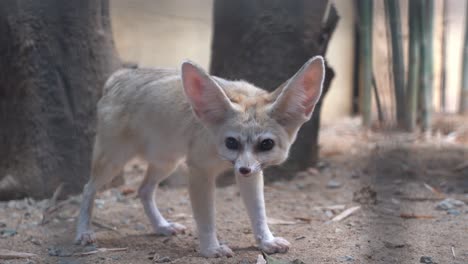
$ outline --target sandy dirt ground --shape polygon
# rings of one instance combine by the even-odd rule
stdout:
[[[441,134],[428,136],[386,132],[382,133],[361,131],[356,120],[349,120],[336,125],[325,127],[321,132],[321,161],[318,167],[298,174],[293,181],[269,182],[265,188],[267,209],[272,232],[291,241],[292,245],[290,252],[271,256],[287,263],[353,263],[468,263],[468,148],[455,140],[453,135]],[[97,232],[98,245],[89,247],[74,246],[72,243],[80,196],[57,202],[51,209],[51,200],[35,201],[29,199],[0,203],[0,249],[37,254],[26,259],[0,260],[0,263],[154,263],[158,262],[177,263],[256,263],[260,251],[256,248],[247,217],[235,185],[217,189],[217,223],[219,240],[230,246],[235,252],[234,258],[204,259],[197,252],[197,235],[186,188],[161,187],[157,195],[160,209],[167,218],[188,226],[188,233],[174,237],[160,237],[151,234],[151,228],[135,192],[144,172],[144,166],[136,161],[126,167],[125,173],[127,181],[124,186],[100,193],[96,201],[94,227]],[[340,221],[331,220],[353,206],[359,209]],[[117,249],[123,251],[99,252],[99,249]]]

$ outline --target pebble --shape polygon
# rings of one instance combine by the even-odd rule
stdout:
[[[453,209],[456,207],[460,207],[464,205],[465,204],[463,201],[457,200],[450,198],[448,198],[441,201],[438,203],[437,203],[435,208],[438,210],[446,210]]]
[[[1,237],[11,237],[17,234],[17,231],[14,229],[3,229],[5,230],[1,230],[0,233]]]
[[[246,259],[242,259],[239,263],[240,264],[250,264],[251,262],[250,261]]]
[[[420,263],[429,264],[437,264],[437,263],[433,261],[431,257],[427,256],[422,256],[420,259]]]
[[[142,231],[146,230],[146,229],[145,225],[141,224],[142,223],[137,223],[134,228],[136,229],[134,230]]]
[[[451,215],[457,216],[461,214],[461,212],[459,210],[455,209],[450,209],[446,211],[448,212],[447,213]]]
[[[163,263],[170,262],[172,261],[170,257],[166,256],[162,257],[159,258],[154,260],[155,263]]]
[[[353,256],[347,255],[342,257],[341,256],[341,261],[352,262],[356,261],[355,260]]]
[[[49,256],[67,257],[68,257],[72,256],[72,252],[69,252],[60,248],[52,246],[47,249],[48,251]]]
[[[325,215],[329,218],[333,217],[334,216],[333,212],[329,211],[331,210],[326,210],[328,211],[325,211]]]
[[[95,202],[96,207],[99,209],[103,209],[105,204],[105,201],[102,199],[96,199]]]
[[[327,184],[326,187],[332,189],[340,188],[342,185],[342,183],[338,181],[334,180],[330,180]]]

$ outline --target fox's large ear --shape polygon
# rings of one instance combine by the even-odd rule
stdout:
[[[231,107],[231,103],[224,92],[214,80],[200,67],[190,61],[186,61],[181,66],[183,86],[186,95],[196,116],[204,122],[211,124],[217,123],[223,120],[227,112]]]
[[[321,56],[316,56],[305,63],[297,73],[283,85],[277,89],[281,89],[279,94],[276,98],[272,105],[271,112],[272,117],[276,119],[280,124],[284,125],[295,124],[293,125],[301,124],[310,119],[315,106],[321,95],[325,70],[324,61]]]

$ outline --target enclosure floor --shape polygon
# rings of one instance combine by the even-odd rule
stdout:
[[[322,159],[319,168],[300,173],[294,180],[269,183],[265,189],[268,216],[272,222],[270,226],[275,235],[288,239],[293,244],[288,254],[274,254],[274,258],[291,261],[297,259],[307,263],[419,263],[422,256],[431,257],[434,263],[468,263],[468,204],[457,207],[449,214],[446,210],[436,210],[437,203],[448,197],[468,202],[468,150],[445,136],[423,139],[413,135],[366,132],[361,130],[352,119],[337,126],[326,127],[321,131]],[[188,226],[186,234],[168,238],[152,235],[150,226],[135,192],[143,174],[140,164],[129,164],[126,170],[126,186],[100,193],[96,202],[95,219],[98,242],[97,248],[126,248],[126,251],[104,252],[83,256],[70,255],[93,250],[72,244],[79,197],[67,200],[66,205],[47,215],[51,219],[46,224],[40,224],[47,201],[23,200],[0,204],[0,230],[3,230],[0,240],[0,248],[37,254],[39,256],[24,260],[8,260],[0,263],[152,263],[151,258],[170,258],[171,263],[255,263],[260,252],[254,245],[254,240],[236,185],[217,189],[217,225],[220,241],[230,246],[235,252],[234,258],[208,259],[200,257],[196,249],[198,241],[186,188],[159,188],[157,199],[162,212],[169,219]],[[358,210],[345,219],[335,222],[329,220],[352,206],[361,206]]]

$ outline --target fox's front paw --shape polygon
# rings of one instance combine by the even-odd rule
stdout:
[[[227,257],[231,257],[235,254],[233,252],[228,246],[224,245],[219,245],[221,246],[208,248],[206,249],[202,249],[201,252],[200,252],[202,256],[210,258],[217,258],[226,256]]]
[[[176,223],[168,223],[167,225],[159,226],[156,229],[155,227],[155,232],[157,235],[170,236],[175,235],[181,233],[185,233],[186,227],[180,224]]]
[[[89,244],[93,244],[97,242],[95,233],[91,230],[86,230],[88,231],[80,232],[78,233],[75,239],[75,244],[84,246]]]
[[[278,237],[268,240],[262,241],[260,245],[260,249],[266,253],[270,254],[277,253],[284,253],[288,251],[291,244],[286,240],[285,239],[280,237]]]

